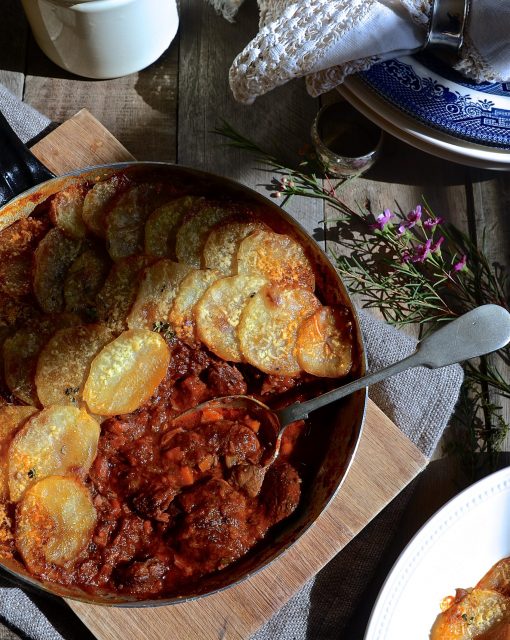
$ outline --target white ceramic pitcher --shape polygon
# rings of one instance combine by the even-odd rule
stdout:
[[[141,70],[156,60],[168,47],[175,36],[178,26],[177,0],[21,0],[37,44],[53,62],[72,73],[89,78],[104,79],[122,76]]]

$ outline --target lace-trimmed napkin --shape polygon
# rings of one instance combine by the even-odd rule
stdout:
[[[398,525],[398,518],[406,501],[405,494],[395,501],[361,534],[254,636],[254,640],[298,640],[308,638],[326,640],[330,637],[337,640],[343,627],[356,607]],[[396,376],[371,388],[370,396],[407,436],[429,457],[432,453],[450,417],[457,399],[463,376],[461,366],[455,366],[433,371],[421,367]],[[0,626],[0,640],[17,638],[10,629],[34,640],[76,640],[91,636],[72,613],[61,601],[28,595],[0,576],[0,617],[9,628]],[[361,320],[370,369],[378,369],[410,354],[415,349],[416,341],[362,311]],[[19,101],[0,85],[0,109],[15,128],[22,139],[27,141],[38,134],[50,124],[48,119]]]
[[[249,104],[257,97],[294,78],[306,76],[307,89],[313,97],[334,88],[343,82],[346,76],[368,68],[374,63],[393,58],[422,46],[426,39],[432,0],[298,0],[258,0],[260,12],[260,32],[235,59],[230,70],[230,85],[236,100]],[[456,69],[475,81],[505,82],[510,80],[510,48],[507,43],[510,29],[510,3],[506,0],[472,0],[464,42]],[[232,18],[243,0],[210,0],[214,6],[228,18]]]

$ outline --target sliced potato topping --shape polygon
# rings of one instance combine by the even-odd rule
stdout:
[[[168,191],[161,183],[143,183],[129,188],[116,197],[106,216],[106,235],[110,256],[115,260],[132,255],[143,252],[145,223],[151,212],[169,199]]]
[[[105,220],[106,214],[115,197],[128,188],[131,184],[125,175],[115,175],[94,185],[88,192],[85,197],[83,205],[82,215],[85,225],[94,233],[102,238],[106,238],[106,229]]]
[[[352,325],[350,321],[348,311],[344,308],[322,307],[303,321],[298,331],[297,346],[297,359],[303,370],[313,375],[324,377],[339,377],[344,376],[350,371],[352,364]]]
[[[167,322],[169,313],[176,295],[179,286],[184,277],[193,269],[188,265],[177,263],[170,260],[160,260],[145,269],[142,276],[135,301],[127,318],[128,328],[144,328],[152,330],[157,322]]]
[[[0,505],[9,500],[8,471],[8,461],[7,454],[12,438],[14,434],[30,416],[37,412],[36,407],[30,406],[25,406],[7,405],[0,408]]]
[[[0,261],[0,290],[13,298],[19,298],[31,292],[32,286],[32,256],[28,254],[23,254],[8,258],[4,261]]]
[[[53,198],[51,202],[49,214],[53,224],[57,227],[67,236],[74,238],[84,238],[86,234],[86,228],[82,216],[84,199],[88,190],[87,185],[71,185],[71,186],[57,193]]]
[[[30,325],[19,330],[11,336],[5,339],[3,346],[3,360],[5,381],[12,394],[17,398],[27,404],[34,405],[39,405],[34,378],[39,353],[50,336],[58,329],[75,325],[79,320],[76,315],[63,313],[57,316],[47,317],[37,322],[33,321]]]
[[[72,264],[67,273],[64,285],[64,291],[65,307],[67,311],[78,313],[88,319],[93,319],[97,316],[96,303],[96,298],[108,275],[111,262],[106,254],[95,248],[90,248],[81,253]]]
[[[38,400],[34,378],[38,355],[48,338],[48,334],[46,330],[40,331],[37,327],[20,329],[13,335],[5,340],[3,348],[4,372],[5,381],[11,392],[18,399],[28,404],[38,404]]]
[[[34,293],[42,309],[47,313],[57,313],[63,311],[64,305],[64,297],[63,290],[65,278],[69,268],[80,252],[82,244],[80,240],[66,237],[59,229],[55,228],[48,232],[39,244],[35,252],[33,280]]]
[[[237,254],[237,269],[239,274],[257,274],[267,278],[271,283],[289,286],[296,286],[309,289],[313,291],[315,286],[315,279],[313,269],[301,245],[289,236],[266,230],[257,230],[241,241]]]
[[[105,346],[92,362],[89,375],[85,385],[83,397],[92,413],[104,416],[129,413],[137,409],[150,398],[166,374],[170,358],[169,348],[160,334],[144,329],[134,329],[123,332],[117,339]]]
[[[90,542],[96,522],[96,512],[88,489],[76,478],[53,475],[38,482],[28,489],[16,510],[16,545],[28,568],[36,574],[44,571],[48,563],[64,567],[73,563]]]
[[[30,418],[14,438],[9,448],[8,457],[9,491],[11,500],[17,502],[28,488],[39,480],[51,475],[83,474],[88,471],[96,455],[100,429],[98,423],[84,410],[69,406],[54,405],[39,412]]]
[[[296,357],[296,345],[299,326],[304,319],[311,315],[322,305],[310,290],[297,288],[285,290],[282,286],[268,285],[259,291],[246,305],[241,315],[238,328],[238,334],[241,353],[246,361],[268,374],[288,376],[297,376],[302,369]]]
[[[237,332],[237,328],[242,311],[246,304],[267,282],[262,276],[240,275],[223,278],[213,283],[199,300],[195,307],[195,315],[197,335],[202,342],[214,353],[225,360],[236,362],[240,362],[242,359]]]
[[[237,274],[237,252],[241,241],[254,231],[268,229],[262,222],[255,221],[245,222],[236,221],[231,223],[222,224],[212,230],[209,234],[206,240],[203,251],[203,258],[204,266],[211,269],[215,269],[226,275],[233,275]]]
[[[177,336],[186,343],[191,344],[196,344],[194,309],[196,303],[211,284],[220,278],[219,272],[212,270],[192,270],[182,281],[179,287],[172,306],[168,319]]]
[[[101,290],[97,296],[96,303],[97,314],[100,321],[106,324],[116,332],[120,332],[127,328],[127,316],[136,296],[138,288],[139,275],[143,269],[152,263],[153,259],[147,256],[136,255],[120,260],[113,266]]]
[[[38,397],[42,405],[65,404],[77,405],[81,400],[84,386],[92,360],[103,347],[113,339],[113,333],[106,325],[96,324],[81,325],[57,331],[46,344],[39,354],[35,376],[35,381]]]
[[[200,204],[194,207],[193,211],[186,215],[176,235],[176,256],[179,261],[200,268],[202,260],[202,253],[205,242],[210,231],[219,223],[224,221],[232,216],[235,212],[232,207],[225,205],[217,205],[203,200]]]
[[[173,260],[176,260],[175,245],[177,232],[181,221],[185,214],[189,213],[191,209],[199,204],[202,198],[191,196],[186,196],[169,202],[158,208],[150,214],[145,225],[145,252],[149,255],[162,258],[167,257]]]

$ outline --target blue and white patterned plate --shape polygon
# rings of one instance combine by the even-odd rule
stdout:
[[[405,57],[380,63],[357,76],[382,98],[403,112],[427,126],[459,139],[498,149],[510,149],[510,83],[488,83],[474,84],[428,53],[410,57]]]

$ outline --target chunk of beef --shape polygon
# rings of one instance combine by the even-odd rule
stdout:
[[[112,576],[121,590],[125,590],[130,593],[144,595],[156,594],[160,592],[163,586],[162,582],[168,570],[168,566],[156,558],[150,558],[143,561],[134,561],[127,567],[123,567],[121,574]]]
[[[207,382],[212,391],[214,396],[239,395],[243,395],[247,393],[247,385],[242,374],[236,367],[225,362],[213,362],[207,371]]]
[[[253,533],[247,525],[248,507],[245,497],[223,480],[213,479],[206,482],[196,485],[178,498],[185,513],[183,520],[176,537],[177,551],[195,566],[197,573],[206,573],[220,569],[239,558],[254,544]]]
[[[297,508],[300,498],[300,485],[301,481],[295,469],[289,464],[285,462],[277,462],[267,470],[260,496],[260,501],[264,506],[268,517],[273,525],[287,517]]]

